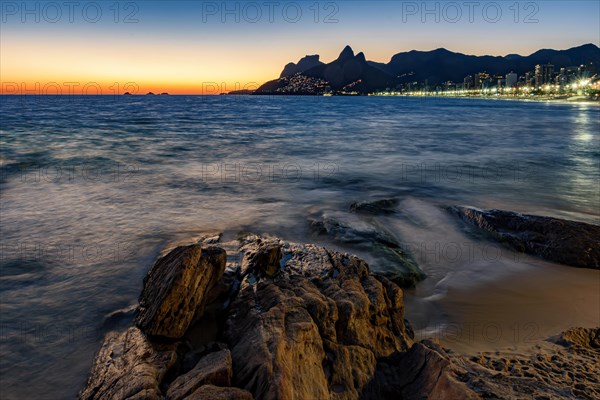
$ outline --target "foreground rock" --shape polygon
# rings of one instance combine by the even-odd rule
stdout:
[[[370,275],[367,264],[357,257],[330,251],[319,246],[291,244],[274,239],[251,237],[243,244],[244,259],[252,260],[252,266],[245,268],[247,275],[242,284],[240,292],[232,304],[225,334],[226,341],[230,344],[234,368],[234,385],[245,388],[261,399],[358,399],[365,388],[373,378],[378,360],[406,351],[413,344],[405,328],[402,290],[388,279]],[[275,278],[270,278],[273,260],[260,254],[267,254],[264,249],[271,249],[281,247],[282,266]]]
[[[219,351],[219,345],[204,347],[203,351],[182,338],[196,319],[201,324],[208,323],[203,318],[207,306],[218,301],[223,292],[227,292],[225,275],[226,255],[224,249],[206,244],[214,242],[212,236],[203,243],[177,247],[158,259],[153,265],[145,279],[136,321],[137,327],[132,327],[122,334],[109,334],[96,357],[87,385],[80,393],[80,399],[162,399],[166,397],[176,399],[192,398],[221,399],[252,399],[251,393],[229,387],[232,375],[231,357],[228,350]],[[197,358],[197,354],[204,354],[189,374],[185,363]],[[218,349],[211,353],[212,348]]]
[[[96,357],[86,388],[80,394],[80,399],[162,399],[163,397],[159,387],[168,370],[175,364],[176,358],[175,345],[155,343],[148,340],[147,336],[136,327],[132,327],[122,334],[109,334]]]
[[[144,287],[140,297],[139,313],[135,323],[148,334],[177,339],[183,336],[196,316],[202,313],[206,305],[208,292],[217,284],[223,275],[226,263],[226,255],[223,249],[213,246],[191,245],[177,248],[158,260],[152,267],[144,280]]]
[[[455,213],[464,221],[470,225],[487,232],[491,233],[493,237],[501,243],[505,243],[517,251],[524,252],[550,261],[581,268],[600,269],[600,226],[579,222],[546,217],[522,214],[499,210],[481,210],[470,207],[454,206],[449,209]]]
[[[102,351],[98,355],[87,386],[81,393],[81,399],[129,398],[132,394],[141,398],[189,399],[193,398],[328,399],[358,399],[373,380],[379,361],[407,352],[413,342],[405,326],[402,289],[388,279],[370,274],[368,265],[357,257],[328,250],[319,246],[288,243],[275,238],[248,237],[222,245],[231,252],[228,272],[224,274],[225,250],[201,244],[175,248],[154,264],[145,280],[136,327],[128,330],[135,333],[136,341],[128,340],[126,334],[107,339]],[[229,307],[224,326],[217,325],[219,346],[206,346],[198,339],[213,323],[206,319],[218,298],[213,292],[223,286],[239,289],[233,291],[219,290]],[[156,352],[165,346],[169,349],[168,357]],[[230,282],[231,271],[237,271],[238,281]],[[200,353],[200,358],[192,368],[187,365]],[[144,365],[142,375],[134,371]],[[118,392],[113,389],[122,387],[128,390]],[[189,315],[182,315],[181,308]]]
[[[145,281],[139,312],[147,315],[144,321],[120,334],[110,333],[96,357],[86,386],[80,393],[80,399],[164,399],[177,400],[324,399],[339,400],[525,398],[595,398],[599,397],[600,329],[573,329],[525,354],[485,353],[469,358],[455,354],[428,340],[414,344],[410,330],[405,326],[402,288],[386,278],[372,274],[366,262],[355,256],[332,251],[319,246],[290,243],[271,237],[247,236],[215,246],[215,240],[175,248],[155,263]],[[179,305],[187,310],[183,316]]]

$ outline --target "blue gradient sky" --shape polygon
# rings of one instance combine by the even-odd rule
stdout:
[[[0,71],[3,82],[38,82],[57,81],[138,83],[145,90],[170,90],[174,92],[197,92],[201,82],[227,83],[227,90],[233,90],[235,83],[262,82],[278,75],[284,65],[307,54],[320,54],[323,61],[333,60],[345,45],[349,44],[357,51],[363,51],[370,60],[386,62],[397,52],[414,49],[429,50],[441,47],[469,54],[505,55],[509,53],[529,54],[541,48],[563,49],[587,43],[600,44],[600,0],[586,1],[520,1],[474,2],[472,16],[466,1],[447,2],[353,1],[292,2],[280,1],[270,9],[266,1],[251,2],[151,1],[120,2],[108,1],[88,2],[80,0],[70,19],[68,7],[60,0],[61,15],[57,17],[56,8],[48,2],[25,2],[29,13],[25,13],[22,2],[3,2],[0,41]],[[234,12],[224,16],[224,7]],[[261,12],[260,18],[256,12],[257,4]],[[98,7],[103,14],[96,18]],[[297,16],[298,5],[303,15]],[[130,23],[123,22],[131,14]]]

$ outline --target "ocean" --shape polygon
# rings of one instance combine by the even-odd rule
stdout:
[[[0,298],[0,374],[2,398],[72,399],[83,385],[104,334],[125,324],[113,313],[135,306],[146,271],[165,244],[216,230],[232,237],[242,232],[270,233],[291,241],[314,242],[358,254],[373,262],[363,249],[334,242],[313,233],[308,220],[325,216],[354,221],[349,209],[352,202],[397,199],[402,217],[384,217],[377,221],[413,249],[414,257],[429,278],[406,292],[406,313],[418,337],[433,335],[466,351],[518,345],[566,327],[598,323],[600,279],[597,271],[570,268],[507,252],[467,233],[444,208],[453,204],[500,209],[600,223],[600,107],[594,104],[473,99],[373,97],[162,96],[0,96],[0,215],[1,219]]]

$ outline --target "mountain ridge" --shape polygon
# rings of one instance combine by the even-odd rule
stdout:
[[[550,63],[557,68],[587,64],[600,65],[600,48],[591,42],[564,50],[540,49],[526,56],[511,54],[504,56],[485,55],[481,56],[465,54],[442,48],[427,51],[413,50],[394,54],[387,63],[368,61],[362,52],[355,54],[353,49],[348,44],[334,61],[327,63],[320,62],[320,55],[304,56],[297,64],[291,63],[286,65],[279,78],[263,84],[255,93],[260,94],[274,93],[281,94],[311,94],[317,91],[323,92],[325,90],[358,93],[362,94],[394,87],[407,82],[427,82],[431,85],[438,85],[446,81],[461,82],[467,76],[482,72],[504,75],[511,71],[521,75],[534,69],[535,65]]]

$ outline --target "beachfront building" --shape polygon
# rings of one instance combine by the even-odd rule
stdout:
[[[505,80],[505,84],[506,88],[512,88],[516,86],[518,81],[518,75],[512,71],[506,75]]]
[[[550,64],[539,65],[538,63],[535,68],[535,87],[539,88],[545,85],[553,83],[554,73],[554,65]]]

